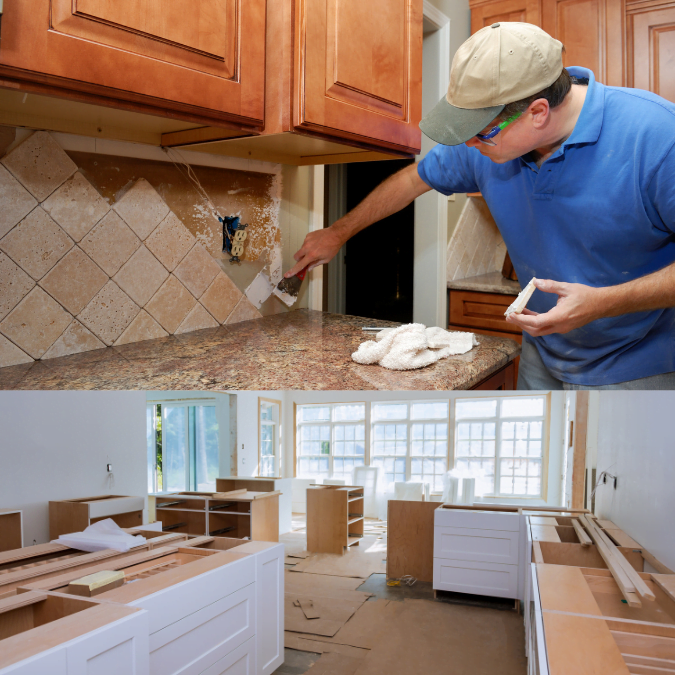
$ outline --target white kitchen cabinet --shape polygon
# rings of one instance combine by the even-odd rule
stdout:
[[[434,512],[434,550],[433,589],[515,599],[520,598],[519,585],[521,550],[521,516],[517,513],[510,513],[448,509],[440,507]]]
[[[202,673],[202,675],[255,675],[255,656],[256,648],[254,639],[250,639],[245,643]]]
[[[527,566],[528,570],[528,602],[525,609],[526,623],[526,634],[528,638],[527,646],[528,668],[528,675],[549,675],[542,611],[537,579],[536,564],[530,562]]]
[[[148,617],[146,612],[118,606],[108,606],[79,598],[65,603],[63,598],[46,593],[24,593],[0,601],[0,613],[12,628],[13,635],[0,640],[0,675],[94,675],[148,675]]]

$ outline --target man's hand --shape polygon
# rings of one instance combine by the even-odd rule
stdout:
[[[293,276],[306,267],[310,270],[317,266],[328,263],[337,253],[344,243],[338,235],[330,227],[325,229],[315,231],[308,233],[301,248],[294,254],[294,258],[298,263],[283,275],[288,278]]]
[[[522,330],[535,337],[558,333],[567,333],[605,315],[606,307],[603,302],[603,288],[595,288],[580,284],[536,279],[535,284],[536,288],[548,293],[554,293],[559,296],[556,306],[547,312],[540,314],[524,309],[522,314],[512,314],[505,320],[522,328]]]

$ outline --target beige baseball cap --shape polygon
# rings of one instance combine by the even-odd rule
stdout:
[[[554,83],[563,71],[562,57],[563,45],[540,28],[532,24],[517,22],[499,22],[479,30],[460,46],[453,59],[447,95],[422,119],[419,125],[424,134],[436,142],[446,145],[458,145],[472,138],[497,117],[507,104],[533,95]]]

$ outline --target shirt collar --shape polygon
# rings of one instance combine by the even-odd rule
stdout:
[[[594,73],[590,70],[580,67],[569,67],[567,69],[570,75],[579,78],[588,78],[588,89],[582,110],[572,133],[562,146],[586,143],[593,143],[598,140],[602,126],[604,107],[604,87],[595,81]]]

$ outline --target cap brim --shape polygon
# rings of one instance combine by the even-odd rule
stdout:
[[[500,105],[483,108],[471,109],[459,108],[451,105],[444,96],[439,102],[421,121],[419,126],[423,133],[437,143],[450,146],[462,144],[480,132],[493,120],[498,116],[505,106]]]

